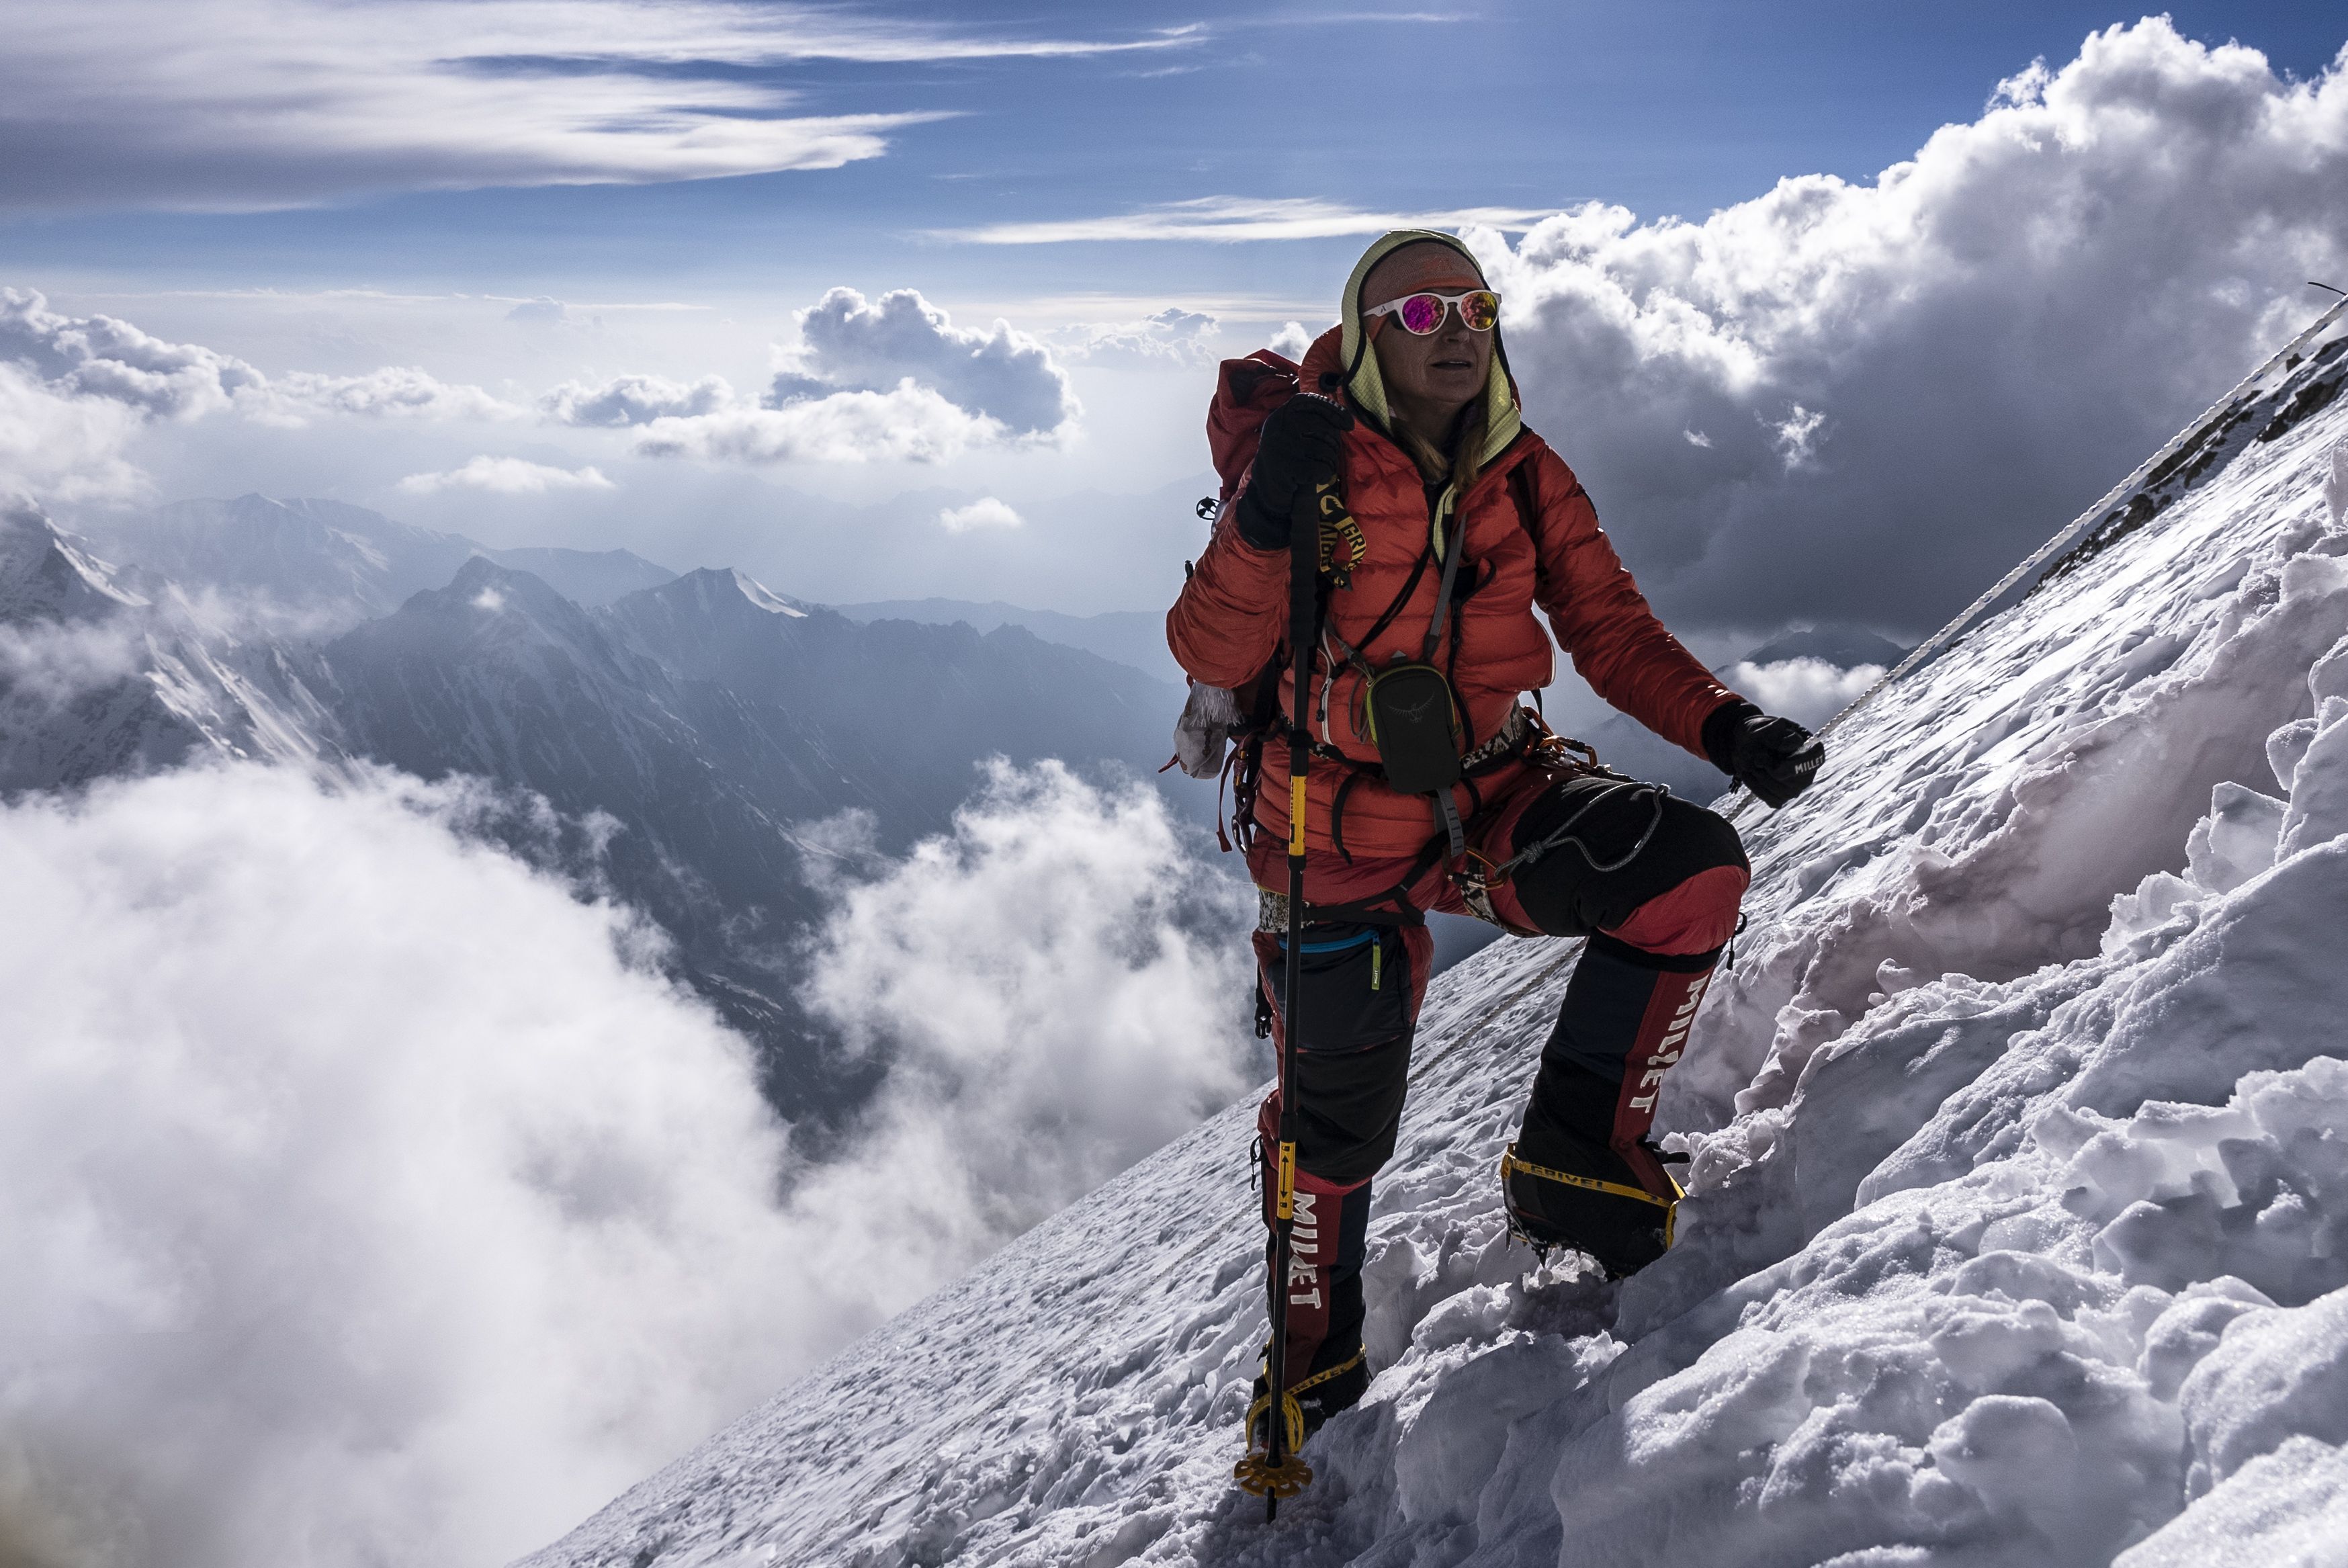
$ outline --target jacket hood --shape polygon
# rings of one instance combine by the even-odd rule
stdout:
[[[1388,254],[1406,245],[1422,242],[1438,243],[1455,252],[1480,281],[1485,274],[1469,249],[1456,236],[1431,230],[1407,229],[1386,232],[1366,249],[1345,283],[1340,311],[1339,368],[1345,373],[1344,389],[1354,408],[1366,413],[1384,429],[1391,427],[1391,414],[1375,352],[1368,351],[1369,337],[1362,314],[1362,289],[1368,273]],[[1494,350],[1488,369],[1486,392],[1487,438],[1480,461],[1488,463],[1509,446],[1523,427],[1516,392],[1500,351],[1496,325]]]

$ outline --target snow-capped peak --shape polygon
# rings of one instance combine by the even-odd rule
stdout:
[[[795,618],[804,618],[808,611],[798,602],[775,593],[761,583],[738,570],[731,570],[729,573],[735,584],[748,602],[766,612]]]
[[[0,506],[0,621],[20,623],[40,620],[75,621],[149,603],[119,580],[117,570],[90,552],[84,543],[57,529],[46,516],[29,505]]]

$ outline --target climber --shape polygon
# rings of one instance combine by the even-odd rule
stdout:
[[[1235,732],[1239,831],[1264,909],[1256,935],[1260,1022],[1282,1042],[1290,696],[1288,572],[1293,529],[1318,530],[1321,603],[1309,698],[1304,920],[1293,1082],[1300,1113],[1283,1360],[1308,1429],[1358,1399],[1371,1375],[1362,1357],[1362,1269],[1373,1176],[1395,1150],[1412,1039],[1433,950],[1424,911],[1473,914],[1517,934],[1586,937],[1501,1177],[1511,1229],[1538,1246],[1578,1249],[1618,1278],[1661,1255],[1678,1190],[1648,1139],[1658,1090],[1736,921],[1750,869],[1734,828],[1715,813],[1591,765],[1519,701],[1553,678],[1553,653],[1535,607],[1598,694],[1778,807],[1809,785],[1823,752],[1807,731],[1731,692],[1660,624],[1615,553],[1574,473],[1523,421],[1500,344],[1498,297],[1460,241],[1431,231],[1396,231],[1369,246],[1346,282],[1339,320],[1295,366],[1269,351],[1225,364],[1209,428],[1226,492],[1211,538],[1168,617],[1169,646],[1193,682],[1177,747],[1189,772],[1214,778]],[[1280,1110],[1276,1088],[1259,1120],[1268,1160]]]

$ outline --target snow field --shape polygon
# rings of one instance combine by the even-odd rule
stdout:
[[[1752,925],[1666,1089],[1663,1123],[1692,1160],[1677,1246],[1620,1288],[1506,1242],[1493,1176],[1573,956],[1571,944],[1501,943],[1439,981],[1423,1022],[1402,1146],[1379,1184],[1367,1274],[1372,1390],[1306,1448],[1319,1479],[1271,1528],[1227,1480],[1263,1326],[1245,1104],[1159,1152],[617,1501],[531,1564],[1379,1564],[2035,1565],[2348,1563],[2348,402],[2239,450],[2136,533],[1978,630],[1837,730],[1828,778],[1796,809],[1743,824],[1757,868]]]

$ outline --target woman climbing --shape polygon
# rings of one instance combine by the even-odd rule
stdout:
[[[1282,1378],[1308,1429],[1357,1400],[1370,1377],[1361,1352],[1363,1260],[1373,1177],[1395,1150],[1412,1038],[1433,951],[1424,911],[1474,914],[1519,934],[1587,937],[1500,1177],[1511,1228],[1536,1246],[1579,1249],[1619,1278],[1661,1255],[1677,1189],[1647,1139],[1662,1076],[1676,1058],[1719,953],[1735,930],[1750,869],[1734,828],[1714,812],[1588,765],[1519,700],[1550,682],[1554,659],[1537,606],[1582,676],[1604,699],[1722,769],[1775,808],[1807,788],[1823,758],[1816,739],[1725,688],[1660,624],[1612,549],[1574,472],[1524,423],[1498,341],[1498,301],[1467,247],[1447,234],[1403,230],[1373,243],[1347,279],[1339,321],[1294,367],[1269,354],[1227,364],[1210,427],[1229,493],[1211,539],[1169,616],[1169,646],[1194,683],[1181,741],[1186,767],[1210,775],[1222,764],[1226,727],[1243,732],[1241,831],[1265,909],[1256,937],[1262,1017],[1284,1042],[1286,900],[1292,697],[1289,575],[1292,530],[1317,530],[1321,594],[1304,719],[1311,737],[1293,1089],[1299,1106]],[[1259,1119],[1269,1161],[1282,1109],[1276,1088]]]

